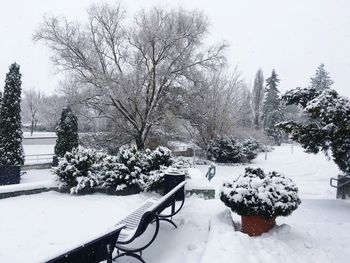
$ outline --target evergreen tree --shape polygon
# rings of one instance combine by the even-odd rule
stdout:
[[[350,174],[350,122],[350,99],[340,96],[335,90],[327,89],[321,92],[311,88],[297,88],[286,93],[283,98],[287,103],[287,105],[295,104],[300,106],[313,122],[304,123],[293,121],[282,122],[278,126],[290,134],[293,140],[297,141],[308,153],[317,153],[322,150],[327,156],[331,154],[334,161],[345,174]]]
[[[21,117],[21,79],[20,66],[14,62],[10,67],[6,76],[2,106],[0,112],[0,165],[22,165],[24,162],[24,158],[22,142]]]
[[[252,103],[251,92],[248,90],[245,91],[243,99],[244,100],[239,110],[240,114],[240,118],[239,122],[240,126],[244,127],[245,128],[251,128],[253,124],[253,114]]]
[[[276,129],[275,126],[278,123],[283,120],[283,111],[280,97],[279,95],[278,84],[280,81],[274,69],[273,70],[271,76],[266,80],[267,84],[266,85],[264,106],[263,109],[263,119],[264,129],[267,135],[274,138],[275,142],[279,144],[282,136],[281,132]]]
[[[57,127],[56,128],[57,138],[55,148],[55,154],[60,157],[64,156],[66,152],[71,152],[73,148],[77,148],[78,146],[78,129],[77,118],[73,113],[70,107],[68,106],[69,107],[63,109],[61,116],[60,121]]]
[[[317,69],[314,78],[311,78],[310,85],[311,83],[311,87],[317,89],[315,90],[320,90],[322,91],[326,89],[330,89],[332,84],[334,83],[330,77],[328,72],[325,70],[325,66],[324,64],[320,64],[320,65]]]
[[[256,129],[259,129],[263,126],[261,125],[262,119],[263,102],[264,98],[264,81],[263,70],[259,69],[256,74],[254,82],[253,92],[252,97],[253,117],[253,122]]]

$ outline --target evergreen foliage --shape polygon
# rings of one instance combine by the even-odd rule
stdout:
[[[292,139],[298,142],[305,148],[307,152],[316,153],[322,151],[328,156],[331,151],[334,161],[342,171],[349,174],[350,170],[350,99],[338,95],[335,90],[329,89],[321,90],[313,88],[297,88],[286,93],[282,98],[289,104],[295,104],[300,105],[313,122],[305,124],[292,121],[282,122],[278,126],[291,135]]]
[[[248,139],[240,142],[236,139],[232,137],[226,137],[219,137],[211,141],[208,147],[207,154],[207,158],[210,160],[214,160],[221,163],[240,163],[249,161],[257,157],[258,150],[259,146],[257,141],[253,139]]]
[[[21,117],[21,79],[20,66],[14,62],[10,67],[6,77],[4,91],[0,113],[0,165],[22,165],[24,162],[24,156],[22,142]]]
[[[155,150],[138,151],[135,147],[122,147],[117,156],[113,156],[101,153],[94,150],[81,148],[73,148],[71,152],[67,152],[60,160],[58,167],[53,169],[53,173],[56,174],[62,186],[69,188],[71,193],[77,193],[86,192],[95,187],[100,187],[117,191],[128,190],[134,190],[138,191],[145,190],[156,190],[161,186],[164,176],[164,170],[172,164],[171,153],[169,149],[160,146]]]
[[[297,208],[301,201],[298,195],[298,189],[292,180],[277,172],[272,172],[265,174],[263,170],[259,168],[246,168],[245,174],[240,176],[231,183],[224,183],[220,195],[221,201],[233,211],[242,216],[258,215],[268,219],[278,216],[288,216]]]
[[[85,149],[74,148],[70,152],[66,152],[63,158],[60,159],[58,167],[53,168],[53,172],[58,178],[61,184],[59,185],[69,188],[71,193],[79,193],[93,188],[99,185],[101,177],[100,174],[100,164],[104,157],[104,155],[100,154],[93,150],[89,149]]]
[[[324,64],[320,64],[320,65],[317,69],[314,77],[312,79],[311,77],[310,85],[311,83],[311,88],[315,88],[316,90],[320,90],[322,91],[326,89],[330,89],[333,83],[334,83],[330,77],[328,72],[325,70],[325,66]]]
[[[265,98],[263,110],[263,117],[264,129],[267,135],[273,138],[276,144],[281,144],[282,134],[280,130],[276,129],[275,125],[283,120],[283,111],[280,97],[279,95],[278,84],[280,81],[274,69],[271,75],[266,81],[267,83],[265,93]]]
[[[240,126],[246,128],[250,128],[253,126],[254,116],[252,105],[252,98],[251,93],[248,89],[244,97],[244,100],[239,110],[241,118],[240,117],[239,124]]]
[[[63,109],[61,116],[60,121],[57,127],[56,128],[57,138],[55,148],[55,154],[60,157],[64,156],[66,152],[71,152],[73,148],[77,148],[78,146],[78,129],[77,118],[73,113],[70,107],[66,107],[68,108]]]
[[[259,129],[263,126],[261,125],[262,119],[263,104],[264,98],[264,78],[263,73],[261,69],[259,69],[255,77],[253,91],[252,98],[253,116],[253,122],[256,129]]]

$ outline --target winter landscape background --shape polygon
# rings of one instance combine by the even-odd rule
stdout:
[[[168,192],[185,179],[185,205],[172,219],[178,228],[161,223],[159,233],[154,242],[140,254],[148,263],[265,262],[347,262],[350,255],[348,236],[350,228],[350,78],[350,2],[343,0],[278,1],[274,0],[222,1],[174,1],[145,0],[123,1],[63,0],[58,2],[14,0],[0,5],[0,76],[4,81],[0,89],[0,262],[45,262],[56,256],[69,254],[73,248],[86,249],[83,244],[110,231],[123,218],[132,217],[132,223],[142,224],[132,212],[151,197],[152,203],[167,202],[180,205]],[[145,232],[135,239],[137,244],[151,238],[156,224],[150,224]],[[133,224],[124,227],[114,249],[123,236],[136,234]],[[268,228],[261,232],[247,222],[253,219]],[[113,262],[137,262],[131,257],[121,257]],[[163,218],[156,212],[155,223]],[[171,210],[169,205],[163,212]]]

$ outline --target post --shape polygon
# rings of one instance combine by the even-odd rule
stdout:
[[[195,167],[195,163],[196,151],[195,153],[196,149],[196,130],[194,130],[193,143],[193,167]],[[198,127],[198,124],[194,124],[191,126],[195,127]]]

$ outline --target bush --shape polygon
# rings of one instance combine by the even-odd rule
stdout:
[[[258,215],[267,219],[279,216],[288,216],[296,209],[301,202],[298,195],[298,189],[292,180],[277,172],[272,172],[266,175],[262,169],[246,168],[244,175],[239,177],[231,183],[224,183],[220,195],[221,201],[233,211],[242,216]]]
[[[219,137],[215,139],[209,144],[207,152],[207,159],[223,163],[238,163],[250,161],[257,157],[258,150],[259,146],[258,142],[254,139],[248,139],[241,142],[231,137]]]
[[[153,151],[152,151],[148,149],[145,151],[144,156],[147,161],[148,165],[149,166],[145,167],[147,171],[151,171],[160,170],[163,166],[167,167],[172,166],[173,162],[171,154],[171,150],[165,147],[159,146]]]
[[[63,158],[60,159],[58,167],[53,168],[53,173],[57,176],[59,181],[61,182],[60,186],[67,187],[69,188],[71,193],[76,193],[80,192],[84,190],[88,190],[100,184],[100,177],[99,173],[101,160],[104,158],[104,155],[100,154],[93,150],[89,149],[76,148],[70,152],[66,152]]]
[[[259,151],[259,146],[258,142],[254,139],[245,139],[241,144],[242,150],[242,154],[247,160],[248,161],[252,160],[256,158]]]
[[[130,171],[129,168],[122,163],[119,163],[117,157],[111,156],[106,156],[103,161],[101,168],[100,174],[102,182],[102,187],[109,188],[113,188],[117,191],[123,190],[127,188],[133,188],[139,190],[141,190],[140,178],[140,174],[141,170],[135,166],[133,171]]]
[[[130,189],[145,190],[156,190],[161,187],[164,175],[164,170],[172,164],[171,151],[164,147],[158,147],[155,151],[146,150],[145,152],[139,151],[134,147],[122,147],[117,156],[112,156],[100,153],[94,150],[81,148],[73,149],[72,152],[68,152],[60,159],[58,167],[52,169],[57,176],[61,186],[69,188],[71,193],[79,193],[83,191],[87,191],[97,186],[109,189],[113,188],[114,190],[118,191]]]

